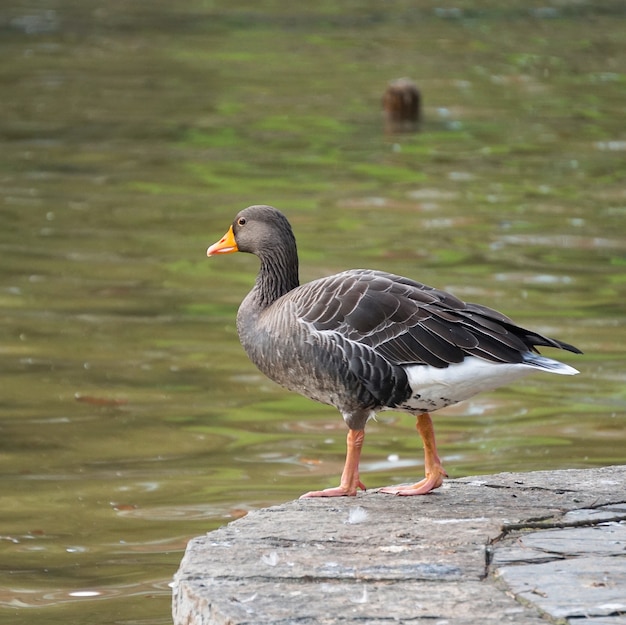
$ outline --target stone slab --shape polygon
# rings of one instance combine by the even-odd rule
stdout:
[[[556,619],[579,617],[593,617],[626,615],[626,554],[609,556],[579,557],[523,566],[509,566],[498,569],[497,573],[517,597],[535,604],[543,611]]]
[[[493,475],[449,480],[436,492],[424,497],[395,497],[374,492],[361,493],[355,498],[299,500],[253,512],[225,527],[191,540],[173,584],[173,613],[175,625],[329,624],[450,623],[510,623],[537,625],[547,618],[580,620],[586,614],[599,625],[621,625],[626,607],[626,556],[623,537],[626,529],[626,466],[597,469]]]

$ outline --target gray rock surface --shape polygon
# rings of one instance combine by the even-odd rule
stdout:
[[[254,512],[220,529],[191,540],[173,584],[174,625],[288,625],[423,623],[443,624],[510,623],[529,625],[550,622],[568,622],[583,625],[626,625],[626,466],[593,469],[494,475],[448,480],[440,490],[423,497],[397,497],[367,491],[354,498],[299,500]]]

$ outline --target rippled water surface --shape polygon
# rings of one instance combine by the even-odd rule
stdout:
[[[436,414],[441,452],[450,475],[608,465],[625,462],[626,136],[623,132],[626,50],[623,3],[433,2],[254,3],[250,2],[85,2],[74,0],[15,0],[0,7],[0,387],[0,623],[169,624],[170,583],[188,539],[259,507],[291,499],[307,490],[336,484],[343,462],[345,428],[336,411],[283,391],[259,375],[240,349],[233,324],[237,307],[253,281],[258,263],[246,254],[206,260],[206,246],[221,237],[237,209],[253,203],[272,203],[288,213],[298,237],[303,281],[351,267],[374,267],[407,275],[501,310],[521,323],[580,346],[586,355],[559,354],[582,372],[579,377],[538,376]],[[422,453],[410,417],[385,412],[368,430],[361,477],[370,488],[413,479],[422,472]],[[410,75],[424,92],[424,120],[418,133],[395,136],[384,133],[379,100],[388,80]]]

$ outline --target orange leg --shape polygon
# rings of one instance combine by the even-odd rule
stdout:
[[[349,430],[347,437],[347,452],[346,459],[341,479],[340,486],[319,491],[311,491],[301,496],[301,498],[322,497],[355,496],[359,488],[365,491],[365,487],[359,479],[359,462],[365,434],[364,430]]]
[[[447,476],[437,452],[434,430],[431,417],[428,413],[424,413],[417,416],[417,429],[423,441],[425,457],[425,478],[416,484],[410,485],[404,485],[382,488],[379,492],[387,493],[406,496],[426,494],[442,485],[443,478]]]

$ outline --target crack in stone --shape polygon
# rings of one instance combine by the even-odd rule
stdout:
[[[532,530],[563,529],[581,527],[591,527],[609,523],[622,522],[626,521],[626,514],[621,514],[611,517],[605,517],[597,519],[585,519],[570,521],[553,521],[549,522],[543,521],[525,521],[514,523],[504,523],[500,534],[491,540],[488,544],[493,545],[507,537],[511,533],[517,531]],[[583,510],[588,508],[580,508]],[[567,512],[573,512],[573,510]]]

